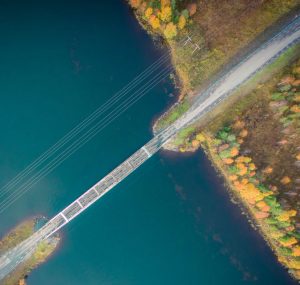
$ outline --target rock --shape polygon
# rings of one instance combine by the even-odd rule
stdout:
[[[284,145],[288,143],[289,142],[285,139],[278,142],[279,145]]]
[[[285,193],[285,194],[291,197],[294,197],[298,195],[298,193],[291,190]]]
[[[218,148],[218,151],[221,152],[229,148],[229,144],[224,144],[222,145]]]
[[[287,105],[288,102],[286,100],[282,100],[280,101],[273,101],[269,103],[269,105],[272,109],[276,109]]]
[[[250,149],[246,149],[244,150],[242,150],[244,151],[240,153],[243,155],[247,155],[251,153],[252,151]]]

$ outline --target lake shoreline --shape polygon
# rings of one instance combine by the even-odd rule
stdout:
[[[203,148],[218,176],[222,176],[225,182],[225,186],[229,193],[231,201],[237,204],[240,209],[242,214],[246,214],[248,221],[257,233],[262,236],[262,237],[280,261],[279,263],[287,269],[291,269],[292,268],[285,263],[283,263],[283,256],[279,252],[278,245],[274,245],[274,240],[269,236],[270,232],[267,230],[266,225],[259,220],[245,199],[244,200],[235,189],[229,179],[229,174],[223,169],[222,165],[218,162],[219,158],[212,154],[212,146],[207,145]],[[165,112],[153,125],[153,132],[155,133],[163,126],[167,125],[173,122],[168,118],[172,117],[177,118],[177,116],[173,114],[176,113],[177,105],[181,104],[182,96],[189,88],[189,84],[185,84],[186,80],[180,80],[183,77],[179,75],[181,67],[176,62],[176,56],[174,56],[177,48],[173,41],[165,39],[167,47],[170,49],[172,57],[172,62],[176,71],[179,71],[176,74],[181,83],[182,83],[181,92],[177,102],[168,109]],[[171,152],[194,153],[201,145],[204,146],[203,142],[196,139],[199,130],[204,129],[203,124],[199,123],[196,123],[192,130],[184,135],[190,143],[185,143],[180,139],[181,145],[178,141],[178,138],[172,139],[163,149],[170,151],[171,153],[167,153],[167,156],[172,156]],[[151,21],[147,24],[147,9],[145,13],[146,17],[141,16],[141,13],[137,7],[136,16],[138,20],[147,31],[151,34],[153,34],[153,25]],[[288,271],[296,281],[299,277],[299,272],[294,270]],[[284,65],[273,70],[273,74],[283,69]],[[256,82],[250,89],[246,92],[250,92],[256,87]],[[264,80],[266,81],[271,77],[272,71]],[[224,108],[224,106],[219,106],[218,109]],[[204,118],[200,121],[208,120]],[[176,137],[180,137],[179,133]],[[261,81],[260,84],[261,84],[265,81]],[[192,136],[194,139],[190,139]]]
[[[2,280],[1,284],[6,285],[13,285],[26,284],[26,280],[32,271],[44,263],[48,261],[55,252],[60,248],[61,244],[61,239],[59,235],[54,235],[56,236],[50,238],[38,245],[37,249],[33,253],[30,257],[21,263],[6,277]],[[12,248],[13,248],[35,232],[39,222],[45,218],[41,217],[31,217],[24,220],[16,226],[10,230],[8,232],[0,241],[0,249],[1,255]]]

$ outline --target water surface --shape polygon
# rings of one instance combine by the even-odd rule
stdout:
[[[148,285],[253,284],[295,284],[280,265],[262,239],[250,226],[235,204],[231,203],[221,181],[201,151],[190,157],[161,152],[64,229],[62,246],[45,264],[33,271],[28,280],[28,285],[73,284]],[[0,181],[2,185],[15,175],[63,135],[94,110],[162,54],[163,50],[156,48],[150,38],[139,26],[125,2],[120,0],[102,1],[38,1],[2,0],[0,12],[0,79],[0,127],[1,131],[0,154]],[[51,217],[98,180],[151,137],[151,125],[155,117],[175,100],[168,94],[175,93],[168,79],[146,96],[99,135],[38,184],[0,217],[0,233],[2,234],[25,218],[39,213]]]

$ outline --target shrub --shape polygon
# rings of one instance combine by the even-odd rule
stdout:
[[[285,256],[291,256],[293,254],[293,250],[291,248],[283,247],[279,247],[278,250],[280,253],[281,254]]]
[[[277,101],[285,100],[283,99],[285,98],[284,95],[282,93],[276,92],[277,93],[273,93],[272,96],[272,100]]]

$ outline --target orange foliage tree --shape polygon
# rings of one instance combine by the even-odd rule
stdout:
[[[292,251],[293,256],[298,257],[300,256],[300,246],[298,245],[293,248],[293,253]]]
[[[134,8],[138,8],[140,6],[141,2],[141,0],[130,0],[130,5]]]

